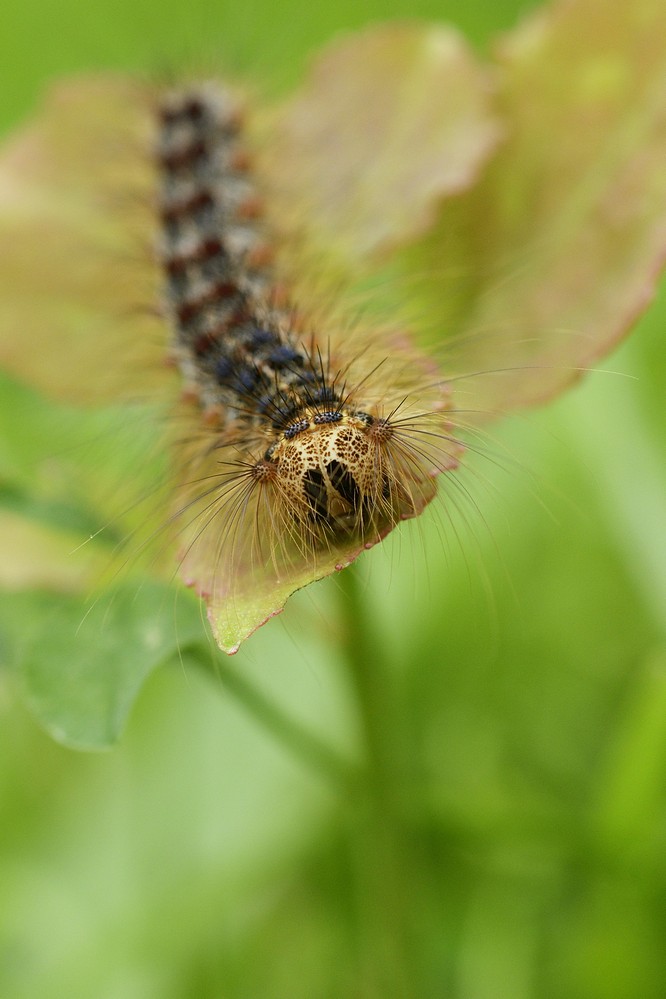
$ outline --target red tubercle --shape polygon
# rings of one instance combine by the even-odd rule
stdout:
[[[194,341],[193,346],[194,353],[199,357],[203,357],[215,347],[217,343],[217,336],[216,336],[210,332],[198,336]]]
[[[184,169],[189,168],[199,160],[206,156],[208,152],[206,144],[202,139],[199,138],[183,147],[158,154],[158,161],[164,170],[168,172],[172,172]]]
[[[178,202],[171,202],[163,205],[160,211],[161,222],[166,225],[176,222],[181,222],[199,211],[205,210],[213,207],[215,203],[213,196],[206,188],[202,188],[190,197]]]
[[[193,96],[187,99],[182,110],[184,115],[191,121],[197,121],[202,118],[205,110],[205,105],[201,99]]]
[[[274,262],[275,252],[271,246],[265,243],[261,243],[256,246],[249,249],[245,257],[245,264],[248,269],[252,271],[261,270],[268,267]]]
[[[252,165],[252,159],[249,152],[245,149],[239,148],[232,153],[229,159],[229,168],[232,172],[239,173],[245,173],[249,171]]]
[[[190,384],[183,387],[180,394],[180,399],[183,404],[188,405],[194,405],[198,406],[200,401],[200,396],[199,389],[195,386]]]
[[[209,330],[209,334],[214,337],[219,338],[223,336],[230,330],[241,326],[252,321],[252,317],[243,306],[240,306],[222,319],[217,319]]]
[[[169,277],[173,278],[183,273],[186,269],[190,260],[187,256],[181,255],[171,255],[163,261],[165,269]]]
[[[205,304],[213,304],[230,299],[240,292],[236,283],[232,281],[221,280],[214,283],[203,297]]]
[[[182,273],[188,266],[192,264],[205,262],[223,253],[224,249],[223,243],[217,237],[209,237],[192,246],[187,252],[171,255],[165,258],[164,264],[168,274],[172,277]]]
[[[234,282],[222,280],[214,283],[203,295],[183,301],[176,309],[176,315],[180,324],[184,326],[194,319],[203,308],[228,301],[240,292],[237,286]]]
[[[257,195],[252,195],[244,200],[237,206],[235,214],[238,220],[251,220],[256,219],[262,216],[264,212],[264,201]]]
[[[193,349],[195,354],[201,358],[212,350],[223,337],[231,331],[251,322],[252,317],[243,307],[239,307],[223,318],[216,320],[208,330],[196,338],[193,343]]]
[[[203,262],[213,258],[224,252],[224,247],[222,241],[216,237],[206,237],[199,246],[196,251],[196,256],[197,262]]]
[[[179,103],[168,105],[162,105],[158,110],[159,117],[163,125],[174,125],[181,119],[186,118],[193,122],[198,121],[202,118],[205,110],[204,104],[198,97],[192,96]]]
[[[181,326],[187,325],[197,314],[202,306],[201,299],[191,299],[183,302],[177,307],[176,312],[177,318]]]

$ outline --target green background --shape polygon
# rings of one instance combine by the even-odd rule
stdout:
[[[34,668],[64,669],[79,604],[3,596],[13,622],[0,632],[5,652],[0,682],[0,996],[113,999],[384,997],[655,999],[666,993],[666,561],[664,557],[665,303],[662,298],[605,368],[633,376],[596,372],[549,410],[506,422],[492,442],[497,461],[472,460],[466,483],[475,499],[449,522],[447,501],[364,558],[354,600],[377,659],[378,686],[355,687],[341,653],[341,617],[350,586],[333,579],[293,598],[283,616],[256,635],[229,666],[201,639],[148,679],[119,746],[104,754],[81,754],[51,742],[16,698],[19,682],[10,669],[17,630],[35,647]],[[299,78],[310,52],[340,28],[413,13],[457,23],[479,48],[528,6],[511,2],[271,4],[33,2],[3,6],[0,125],[8,127],[29,113],[48,79],[69,72],[118,66],[145,74],[230,64],[284,88]],[[343,784],[329,746],[345,759],[358,753],[360,720],[374,714],[385,755],[359,788]],[[128,623],[99,655],[130,657],[135,634]],[[169,590],[167,614],[185,613],[196,631],[199,611]],[[131,605],[134,618],[154,599],[145,589]],[[10,395],[2,395],[2,421],[13,419]],[[286,725],[279,711],[305,728]]]

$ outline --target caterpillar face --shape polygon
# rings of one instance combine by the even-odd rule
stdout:
[[[391,494],[382,452],[392,433],[386,421],[377,420],[366,412],[316,411],[302,413],[270,447],[255,467],[255,477],[275,494],[286,508],[287,515],[297,522],[309,522],[335,534],[360,532],[377,518],[378,508],[386,515]]]

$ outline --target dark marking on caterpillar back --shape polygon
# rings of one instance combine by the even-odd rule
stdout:
[[[260,427],[268,416],[274,429],[284,429],[303,408],[319,401],[337,401],[323,374],[316,372],[308,353],[291,326],[291,310],[272,305],[273,276],[268,262],[261,263],[267,238],[262,221],[262,200],[248,175],[248,157],[241,138],[241,112],[238,102],[227,90],[210,85],[193,91],[166,95],[161,108],[157,158],[161,174],[162,256],[166,273],[166,302],[173,325],[173,350],[187,382],[194,382],[203,410],[218,406],[234,419]]]

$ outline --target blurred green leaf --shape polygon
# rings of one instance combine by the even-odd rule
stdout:
[[[58,742],[80,749],[107,749],[118,740],[137,695],[151,672],[158,666],[176,657],[180,649],[202,639],[202,624],[196,603],[188,594],[179,595],[179,614],[174,618],[174,593],[167,587],[147,582],[139,586],[130,583],[107,591],[83,613],[80,600],[42,599],[37,616],[19,644],[18,670],[22,681],[26,702],[39,721]]]

